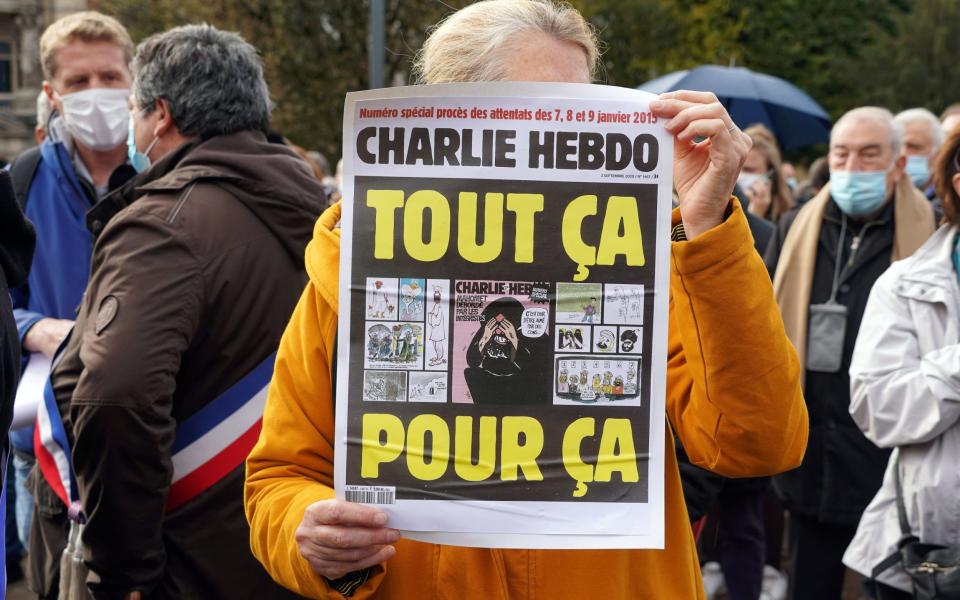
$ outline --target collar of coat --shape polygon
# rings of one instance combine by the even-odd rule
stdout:
[[[938,302],[946,302],[944,290],[956,288],[958,275],[954,265],[953,254],[956,246],[957,226],[947,224],[942,226],[925,244],[912,255],[908,268],[901,271],[893,285],[895,292],[903,296],[923,301]]]
[[[827,207],[830,202],[829,183],[819,193],[800,210],[785,239],[775,272],[773,287],[776,298],[781,310],[787,335],[796,347],[801,366],[805,368],[808,316],[820,229]],[[909,177],[902,176],[895,187],[894,196],[894,241],[891,260],[895,261],[909,256],[924,244],[934,231],[934,214],[930,203],[912,184]]]
[[[190,140],[159,160],[146,171],[136,175],[129,180],[125,184],[109,193],[88,211],[86,215],[87,228],[96,239],[113,217],[122,210],[133,203],[141,186],[160,178],[173,171],[183,158],[199,144],[201,140]]]

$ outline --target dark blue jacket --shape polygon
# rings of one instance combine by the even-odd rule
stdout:
[[[47,140],[41,147],[41,158],[29,189],[25,213],[36,229],[36,248],[33,263],[26,285],[12,291],[14,313],[21,344],[28,330],[41,318],[74,319],[88,281],[93,243],[93,237],[86,227],[85,214],[92,205],[93,191],[76,173],[64,142]],[[12,444],[20,450],[32,452],[32,427],[26,427],[11,433]]]

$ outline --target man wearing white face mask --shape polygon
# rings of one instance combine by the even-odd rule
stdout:
[[[810,417],[810,439],[802,465],[797,469],[774,478],[775,488],[791,515],[791,600],[840,598],[845,568],[840,559],[856,530],[860,517],[882,482],[889,451],[879,449],[866,438],[849,415],[850,393],[849,366],[870,289],[892,261],[910,256],[935,230],[933,207],[904,172],[905,158],[901,153],[903,131],[890,112],[883,108],[863,107],[852,110],[839,119],[832,130],[829,155],[830,183],[800,209],[785,216],[767,251],[766,262],[774,277],[774,290],[782,312],[787,333],[795,345],[804,368],[805,396]]]
[[[51,357],[69,331],[87,284],[94,238],[86,228],[86,212],[109,190],[134,173],[126,164],[126,143],[129,119],[127,99],[131,85],[129,66],[133,52],[132,40],[122,25],[113,18],[94,12],[78,12],[50,24],[40,40],[41,61],[45,77],[43,88],[54,112],[45,125],[47,137],[41,146],[22,155],[12,164],[12,177],[19,201],[38,232],[36,255],[26,285],[12,291],[15,313],[23,353],[32,362]],[[23,484],[33,462],[33,425],[12,432],[16,482]],[[22,502],[17,502],[18,532],[24,541],[29,534],[31,501],[21,484]]]
[[[933,199],[935,193],[931,179],[931,164],[944,140],[944,133],[942,125],[935,115],[925,108],[911,108],[897,114],[895,120],[903,129],[903,142],[900,154],[906,158],[905,172],[911,179],[916,187],[924,192],[928,198]]]

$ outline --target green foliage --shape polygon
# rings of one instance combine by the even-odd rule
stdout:
[[[135,41],[178,25],[207,22],[220,28],[237,31],[261,51],[268,83],[275,103],[274,127],[298,145],[323,152],[334,162],[340,156],[342,108],[346,92],[366,89],[368,80],[367,49],[369,0],[102,0],[98,8],[115,16],[127,26]],[[411,60],[425,38],[425,29],[453,10],[467,4],[467,0],[448,0],[444,3],[402,0],[386,0],[386,81],[395,85],[408,83]]]
[[[960,0],[570,0],[596,27],[604,50],[600,81],[630,88],[669,72],[707,63],[744,66],[788,79],[817,99],[834,118],[858,104],[880,104],[895,110],[921,105],[937,111],[960,98],[960,78],[953,76],[960,46],[954,26],[960,22]],[[261,50],[271,91],[276,102],[275,127],[301,146],[322,151],[334,160],[340,155],[340,132],[344,94],[367,87],[367,45],[369,0],[101,0],[100,8],[117,16],[130,30],[136,40],[179,24],[202,21],[240,32]],[[387,0],[386,82],[394,85],[408,83],[411,59],[422,44],[428,27],[471,0]]]

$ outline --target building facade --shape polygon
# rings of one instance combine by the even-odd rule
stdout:
[[[43,81],[39,50],[40,35],[48,24],[67,14],[87,9],[89,3],[85,0],[0,0],[0,160],[8,161],[34,144],[34,127],[36,123],[36,100]]]

